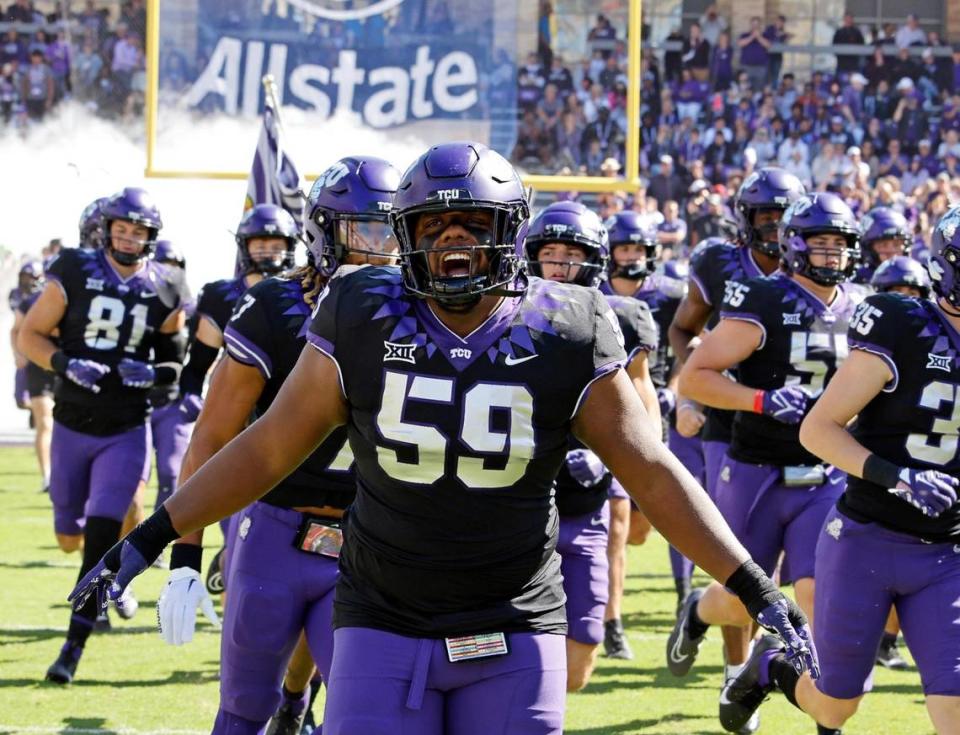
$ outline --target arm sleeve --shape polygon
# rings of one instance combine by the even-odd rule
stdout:
[[[224,333],[224,340],[228,355],[239,363],[257,368],[265,380],[271,379],[273,368],[271,356],[274,352],[270,321],[265,308],[264,292],[255,286],[238,303]]]
[[[899,380],[899,374],[896,362],[896,350],[900,335],[909,334],[911,330],[898,313],[910,302],[897,295],[889,294],[877,294],[869,297],[858,305],[848,327],[848,344],[851,349],[858,349],[876,356],[885,362],[892,373],[893,377],[882,390],[886,392],[892,392],[896,390]]]
[[[182,330],[171,334],[159,333],[156,338],[154,353],[156,368],[156,385],[169,385],[177,382],[181,372],[186,350],[186,338]]]
[[[623,366],[626,362],[625,339],[617,317],[602,294],[596,290],[594,298],[595,309],[593,350],[593,367],[594,379]]]
[[[180,391],[181,395],[188,393],[201,395],[207,373],[219,354],[219,350],[194,339],[190,347],[189,354],[180,375]]]
[[[767,335],[767,326],[764,318],[771,310],[768,304],[765,308],[764,295],[764,283],[760,278],[746,281],[740,281],[730,280],[726,282],[723,300],[720,311],[721,319],[745,321],[756,325],[762,332],[761,342],[757,349],[762,349],[766,343]]]

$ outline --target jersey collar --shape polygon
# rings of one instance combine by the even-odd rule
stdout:
[[[456,371],[462,372],[499,340],[509,328],[521,304],[523,297],[504,298],[491,315],[470,334],[462,338],[449,329],[436,315],[425,300],[419,299],[414,300],[414,310],[428,338],[442,353],[444,357]]]

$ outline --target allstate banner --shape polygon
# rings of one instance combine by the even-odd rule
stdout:
[[[212,115],[256,117],[263,110],[262,75],[273,74],[282,107],[299,107],[312,117],[328,118],[339,113],[354,113],[367,129],[387,129],[429,121],[463,121],[471,133],[481,129],[488,139],[492,98],[499,112],[515,112],[514,79],[499,74],[490,82],[494,59],[516,61],[516,3],[467,0],[277,0],[164,0],[160,8],[159,101],[161,129],[164,115],[173,109]]]

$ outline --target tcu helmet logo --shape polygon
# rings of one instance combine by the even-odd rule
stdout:
[[[438,199],[442,199],[446,201],[453,199],[460,199],[460,189],[442,189],[436,191],[435,194]]]
[[[310,197],[313,198],[324,188],[329,187],[334,185],[350,172],[348,168],[343,162],[337,162],[331,166],[316,179],[311,189]]]

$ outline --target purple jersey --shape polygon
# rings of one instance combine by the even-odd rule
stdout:
[[[891,293],[871,295],[856,310],[848,332],[850,348],[866,351],[884,359],[894,376],[887,386],[865,406],[852,430],[853,436],[870,451],[898,466],[938,470],[954,476],[960,475],[960,459],[957,452],[960,409],[960,339],[940,309],[932,302]],[[930,542],[960,543],[960,503],[935,518],[929,518],[917,509],[878,486],[852,476],[840,506],[845,515],[865,523],[878,523],[892,530],[916,536]]]
[[[751,388],[773,390],[788,385],[804,386],[814,397],[819,395],[847,354],[847,328],[854,309],[862,298],[860,290],[842,283],[829,307],[792,278],[778,273],[772,277],[727,282],[720,318],[746,321],[756,325],[762,332],[760,346],[737,367],[738,382]],[[799,443],[799,426],[785,424],[762,414],[740,411],[735,414],[730,454],[734,460],[759,465],[814,465],[820,462]]]
[[[269,278],[253,286],[241,297],[225,330],[225,342],[228,355],[237,362],[256,368],[265,380],[265,385],[257,402],[256,414],[261,415],[267,410],[295,365],[306,342],[306,333],[309,326],[310,308],[305,299],[306,291],[299,280]],[[355,482],[350,472],[354,457],[346,443],[346,427],[340,427],[333,432],[303,463],[263,498],[262,502],[285,508],[328,505],[343,509],[351,503],[355,494]]]
[[[60,347],[68,357],[92,360],[110,366],[112,371],[99,382],[100,393],[93,393],[67,380],[59,381],[53,418],[72,430],[98,435],[116,434],[144,422],[148,412],[148,389],[132,388],[123,385],[116,367],[123,358],[150,363],[161,325],[181,307],[185,288],[182,271],[148,260],[136,273],[125,279],[118,274],[102,250],[92,251],[71,248],[64,250],[46,266],[46,278],[61,287],[66,303],[66,311],[58,326]]]
[[[617,318],[598,290],[531,278],[523,297],[505,298],[485,323],[463,339],[443,326],[426,301],[408,296],[397,268],[367,267],[332,278],[320,301],[307,338],[313,346],[336,360],[349,409],[348,432],[356,463],[357,497],[348,514],[334,614],[334,626],[378,628],[417,638],[496,631],[567,632],[559,560],[555,552],[559,527],[552,486],[566,454],[572,421],[592,381],[621,367],[626,357]]]

